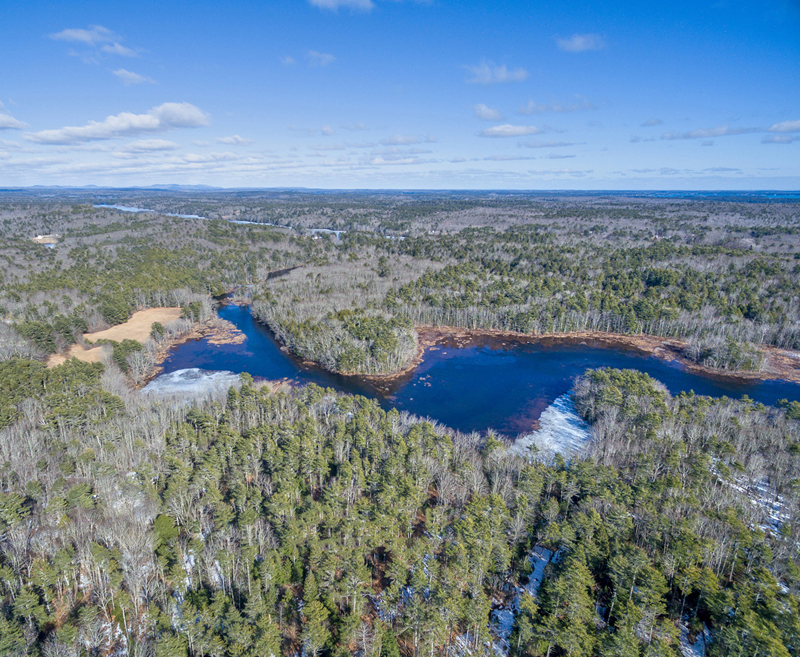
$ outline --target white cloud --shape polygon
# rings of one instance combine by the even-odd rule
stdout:
[[[433,160],[416,157],[407,157],[386,155],[388,156],[379,156],[360,160],[360,164],[366,164],[375,166],[390,165],[410,165],[431,163]]]
[[[331,54],[317,52],[313,50],[309,50],[306,55],[306,57],[309,66],[316,67],[325,67],[335,61],[335,56]]]
[[[388,146],[398,146],[418,144],[424,142],[433,142],[437,140],[431,136],[424,138],[413,135],[403,135],[397,134],[393,136],[382,140],[381,139],[380,144]]]
[[[360,131],[367,130],[367,126],[363,123],[357,123],[348,125],[341,126],[342,129],[350,131]]]
[[[295,59],[291,56],[287,55],[288,56],[280,57],[280,61],[286,66],[290,66],[295,64],[296,63]]]
[[[525,156],[503,155],[496,155],[482,158],[483,161],[508,161],[529,160],[533,160],[537,158],[534,156]]]
[[[329,136],[335,133],[332,127],[328,125],[323,125],[321,128],[321,133],[324,135]]]
[[[151,139],[147,140],[139,140],[128,144],[123,147],[122,150],[129,152],[141,153],[176,150],[180,147],[177,143],[171,141],[159,139]]]
[[[600,50],[606,46],[601,36],[597,34],[574,34],[569,38],[556,38],[558,48],[564,51],[576,53],[592,50]]]
[[[798,138],[794,137],[784,134],[778,135],[767,135],[762,138],[762,143],[768,144],[788,144],[798,140]]]
[[[576,145],[580,145],[580,143],[570,142],[564,142],[550,141],[546,142],[538,141],[532,141],[530,142],[519,142],[517,146],[522,147],[539,149],[543,148],[564,147],[568,147]]]
[[[109,116],[103,121],[90,121],[88,125],[77,127],[68,127],[25,134],[25,138],[30,141],[46,144],[72,144],[95,140],[110,139],[132,135],[163,132],[174,128],[195,127],[208,125],[208,116],[196,107],[188,103],[165,103],[142,114],[135,114],[127,112]]]
[[[593,169],[586,170],[564,169],[549,169],[545,170],[529,170],[528,173],[534,175],[553,175],[557,176],[566,175],[581,177],[593,172]]]
[[[664,122],[660,119],[656,118],[651,118],[642,123],[640,127],[651,127],[659,125],[660,125]]]
[[[585,100],[570,104],[562,104],[558,103],[550,104],[537,104],[532,100],[525,106],[519,109],[519,113],[525,115],[549,113],[570,113],[585,110],[593,110],[597,109],[595,105]]]
[[[381,149],[376,149],[371,151],[371,155],[385,156],[387,160],[391,157],[397,158],[410,155],[429,154],[433,152],[432,150],[421,148],[410,148],[389,147]]]
[[[121,79],[126,86],[134,84],[141,84],[148,83],[153,84],[156,82],[151,78],[121,68],[112,72],[114,75]]]
[[[534,126],[523,126],[504,124],[485,129],[480,132],[480,136],[489,137],[517,137],[542,133],[541,129]]]
[[[27,123],[22,122],[8,114],[0,112],[0,130],[11,129],[23,129],[28,127]],[[0,110],[4,109],[3,108],[2,104],[0,104]]]
[[[785,133],[792,132],[800,132],[800,119],[795,121],[787,121],[780,123],[775,124],[768,129],[769,132]]]
[[[99,43],[113,42],[119,39],[112,31],[102,26],[96,25],[91,27],[87,30],[83,29],[67,29],[50,35],[51,39],[82,43],[93,46]]]
[[[673,132],[669,132],[662,135],[660,139],[669,140],[696,139],[704,139],[723,136],[750,134],[761,131],[757,128],[730,128],[726,125],[708,129],[699,129],[683,133]]]
[[[503,115],[499,110],[493,109],[482,103],[472,106],[476,116],[481,119],[495,121],[503,120]]]
[[[102,46],[101,50],[106,53],[129,57],[137,57],[138,53],[131,49],[124,46],[117,42],[110,44],[106,44]]]
[[[528,73],[524,68],[509,69],[504,65],[498,66],[491,62],[484,61],[480,65],[474,66],[464,66],[464,68],[471,72],[472,76],[465,81],[469,83],[486,84],[491,84],[523,81],[529,77]]]
[[[248,145],[253,143],[253,140],[244,138],[237,134],[235,135],[217,138],[216,141],[219,143],[234,145]]]
[[[335,11],[342,7],[366,11],[369,11],[375,6],[371,0],[309,0],[309,3],[314,6],[324,9]]]
[[[122,38],[104,26],[94,25],[86,29],[67,29],[50,35],[51,39],[83,44],[93,48],[99,48],[104,53],[129,57],[135,57],[139,55],[133,50],[121,45]],[[95,63],[93,58],[83,59]]]
[[[348,149],[344,144],[335,143],[333,144],[322,144],[314,146],[311,146],[311,149],[315,151],[340,151]]]

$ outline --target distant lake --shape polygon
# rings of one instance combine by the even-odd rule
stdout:
[[[114,209],[122,212],[137,213],[154,213],[172,217],[192,219],[205,219],[205,217],[192,214],[180,214],[164,212],[160,212],[155,210],[120,205],[102,204],[96,204],[92,207],[99,208]]]
[[[403,378],[382,386],[356,377],[343,377],[306,364],[281,350],[269,331],[253,319],[248,307],[229,305],[220,308],[218,316],[233,323],[248,338],[240,345],[211,345],[205,339],[188,342],[173,349],[164,364],[164,375],[190,368],[214,371],[244,372],[267,379],[289,379],[298,383],[311,383],[349,393],[376,398],[384,409],[394,408],[432,419],[463,432],[493,430],[511,437],[530,432],[543,411],[570,389],[575,378],[589,368],[609,367],[641,370],[660,381],[674,394],[691,390],[700,395],[737,398],[746,395],[769,406],[784,398],[800,401],[800,384],[783,381],[747,381],[730,377],[703,375],[687,371],[679,362],[662,360],[631,349],[606,347],[590,343],[570,343],[553,340],[475,338],[465,346],[458,346],[449,339],[427,350],[419,366]]]

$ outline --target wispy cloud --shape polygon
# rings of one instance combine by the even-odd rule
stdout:
[[[128,57],[138,57],[138,53],[131,49],[124,46],[117,42],[112,43],[114,44],[106,44],[101,47],[102,51],[109,54],[113,54]]]
[[[675,132],[664,133],[660,139],[669,140],[704,139],[725,136],[747,134],[761,132],[764,130],[757,128],[731,128],[727,126],[720,126],[715,128],[705,129],[698,129],[683,133]]]
[[[582,100],[569,104],[554,103],[552,104],[538,104],[531,100],[527,105],[519,109],[519,113],[525,115],[552,113],[570,113],[587,110],[594,110],[598,108],[587,100]]]
[[[177,150],[180,146],[176,143],[171,141],[159,139],[149,139],[147,140],[139,140],[126,145],[120,150],[131,152],[142,153]]]
[[[568,147],[582,144],[583,143],[556,141],[549,141],[545,142],[539,141],[529,141],[527,142],[519,142],[517,147],[533,148],[535,149],[561,147]]]
[[[540,134],[542,130],[535,126],[523,126],[519,125],[503,124],[482,130],[479,134],[484,137],[518,137],[536,134]]]
[[[564,169],[548,169],[544,170],[529,170],[528,173],[532,175],[537,175],[560,176],[566,175],[570,176],[579,177],[586,176],[594,171],[591,169],[586,170]]]
[[[310,50],[306,53],[306,58],[309,66],[314,67],[325,67],[335,61],[335,56],[331,54],[316,52],[318,51]]]
[[[311,5],[327,10],[336,11],[341,7],[349,8],[354,10],[369,11],[374,7],[372,0],[308,0]]]
[[[104,53],[129,57],[139,56],[135,51],[121,44],[124,39],[109,29],[99,25],[93,25],[86,29],[76,28],[66,29],[50,35],[51,39],[81,44],[100,50]]]
[[[494,84],[501,83],[518,82],[526,80],[529,76],[528,72],[522,68],[509,69],[506,65],[497,66],[493,62],[485,61],[476,66],[470,66],[468,65],[463,67],[471,73],[472,77],[467,78],[466,82],[480,84]]]
[[[119,39],[117,35],[107,28],[98,25],[94,25],[86,29],[66,29],[50,35],[51,39],[82,43],[92,46],[106,42],[113,42]]]
[[[349,149],[364,148],[373,148],[377,145],[373,142],[348,142],[344,143],[319,144],[310,147],[315,151],[340,151]]]
[[[426,164],[434,162],[434,160],[410,156],[395,156],[388,155],[384,156],[379,156],[361,159],[360,163],[374,166],[395,165],[409,165]]]
[[[771,127],[767,129],[768,132],[785,133],[796,132],[800,132],[800,119],[795,121],[786,121],[772,125]]]
[[[495,109],[490,108],[486,105],[481,103],[473,106],[473,110],[476,117],[485,120],[498,121],[503,120],[504,117],[500,111]]]
[[[290,66],[295,65],[296,61],[292,56],[288,55],[281,57],[280,58],[281,63],[285,65],[286,66]]]
[[[324,125],[319,128],[314,128],[292,125],[287,128],[293,131],[305,133],[308,137],[322,135],[329,136],[335,133],[330,125]]]
[[[219,143],[227,144],[232,145],[248,145],[253,143],[253,140],[251,139],[244,138],[237,134],[236,135],[221,137],[214,140]]]
[[[122,80],[126,87],[135,84],[142,84],[146,83],[153,84],[156,82],[151,78],[121,68],[112,72],[113,74]]]
[[[499,161],[497,162],[509,161],[532,160],[537,159],[536,156],[525,156],[503,155],[496,155],[492,156],[481,158],[482,161]]]
[[[429,135],[422,137],[414,135],[403,135],[397,134],[393,136],[380,141],[381,144],[387,146],[400,146],[417,144],[422,143],[432,143],[437,141],[436,137],[432,135]]]
[[[605,42],[599,34],[577,34],[577,33],[568,38],[556,38],[558,48],[567,52],[577,53],[594,50],[599,50],[605,48]]]
[[[795,141],[800,141],[800,138],[791,136],[786,134],[775,134],[773,135],[765,135],[762,139],[762,143],[767,144],[789,144]],[[1,115],[0,119],[2,119]]]
[[[4,107],[2,103],[0,103],[0,130],[15,129],[22,129],[30,127],[25,123],[4,112]]]
[[[208,125],[208,116],[198,108],[188,103],[165,103],[142,114],[136,114],[125,112],[115,115],[109,116],[103,121],[91,121],[85,126],[63,128],[26,134],[24,139],[43,144],[74,144],[88,141],[109,139],[141,134],[162,132],[177,128],[196,127]]]
[[[664,122],[660,119],[656,118],[650,118],[643,122],[640,126],[641,127],[651,127],[659,125],[660,125]]]

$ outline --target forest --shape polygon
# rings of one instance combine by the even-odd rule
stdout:
[[[566,457],[511,450],[514,441],[491,432],[464,434],[432,421],[381,408],[376,401],[320,388],[276,386],[245,374],[229,391],[189,399],[141,393],[162,348],[211,316],[222,298],[246,304],[287,349],[334,372],[386,375],[409,366],[417,352],[417,327],[444,326],[544,335],[580,330],[675,339],[685,359],[714,370],[771,374],[772,354],[800,352],[800,205],[747,199],[540,195],[80,190],[45,196],[26,190],[0,193],[0,656],[384,656],[485,655],[574,656],[800,656],[800,401],[770,407],[749,400],[672,394],[649,375],[632,370],[590,369],[572,383],[571,397],[592,434],[583,452]],[[48,358],[85,342],[85,334],[124,322],[137,310],[160,306],[183,308],[176,324],[153,326],[147,341],[109,343],[100,362],[66,361],[48,368]],[[122,213],[101,203],[150,208],[152,213]],[[41,233],[59,236],[54,249],[31,240]]]

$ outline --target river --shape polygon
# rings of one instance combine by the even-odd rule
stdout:
[[[163,364],[164,373],[155,380],[156,387],[166,385],[177,371],[195,368],[212,372],[246,373],[266,379],[289,379],[301,384],[312,383],[344,392],[376,398],[384,409],[394,408],[432,419],[463,432],[493,430],[510,437],[528,433],[535,427],[543,412],[568,392],[575,378],[589,368],[607,367],[636,369],[647,373],[664,384],[672,394],[692,390],[697,394],[738,398],[745,395],[770,406],[781,399],[800,400],[800,384],[778,380],[762,381],[700,374],[688,371],[679,363],[645,355],[633,349],[603,347],[596,344],[528,340],[520,341],[479,336],[463,347],[447,340],[427,350],[422,361],[415,370],[389,384],[380,385],[355,377],[339,376],[302,362],[281,350],[268,330],[252,318],[248,307],[229,305],[219,308],[219,316],[233,323],[247,338],[242,344],[210,345],[206,339],[191,341],[175,347]],[[209,378],[220,382],[220,376],[208,374]],[[204,375],[194,371],[193,377]]]

